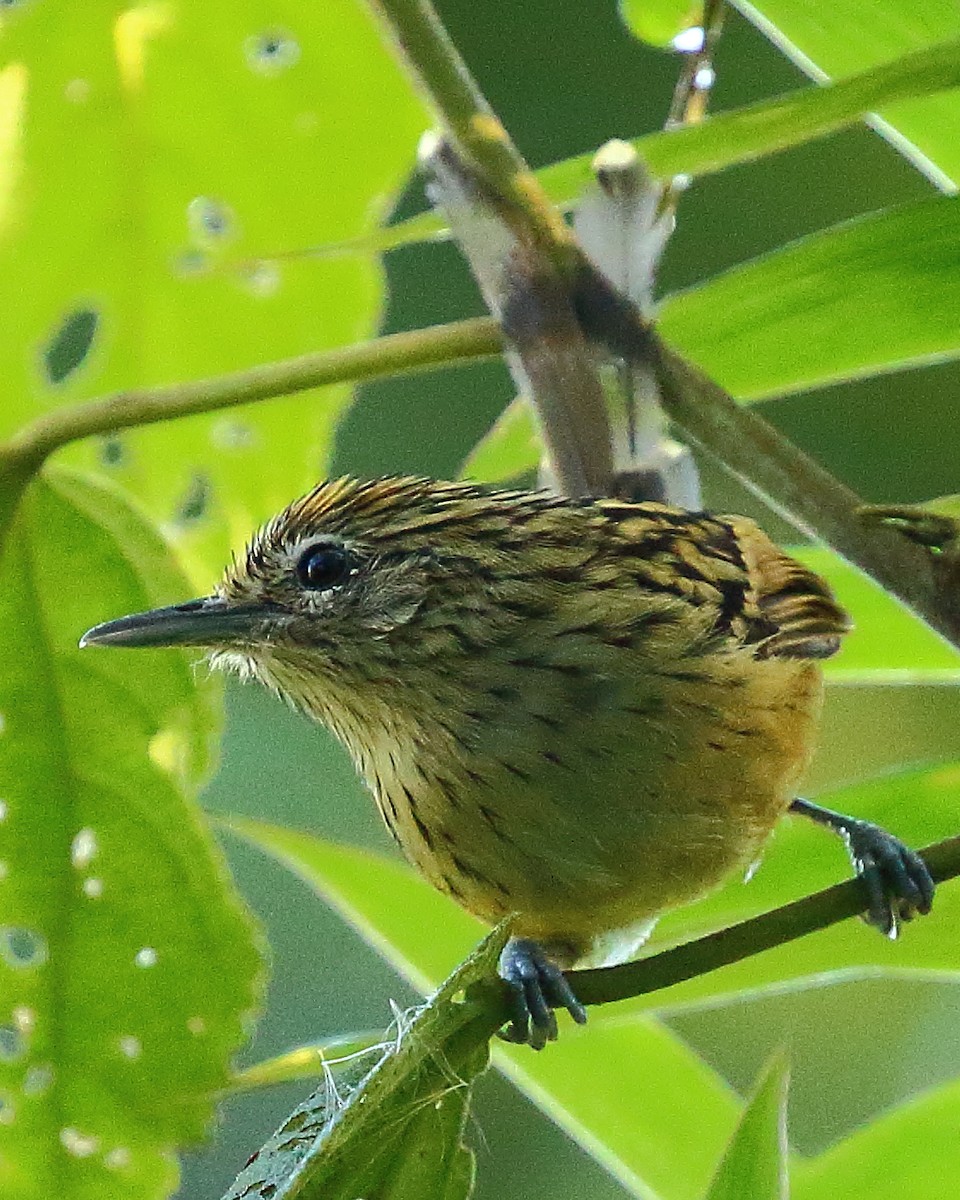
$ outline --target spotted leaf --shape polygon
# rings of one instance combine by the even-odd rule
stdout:
[[[176,1183],[175,1147],[201,1136],[212,1115],[211,1095],[228,1081],[228,1058],[241,1041],[259,993],[260,961],[251,925],[228,881],[217,851],[185,794],[207,768],[217,705],[206,680],[198,688],[187,660],[176,652],[126,656],[76,648],[83,629],[106,616],[183,596],[183,586],[158,535],[114,494],[77,476],[56,472],[30,488],[0,563],[0,1065],[0,1194],[25,1200],[164,1197]]]

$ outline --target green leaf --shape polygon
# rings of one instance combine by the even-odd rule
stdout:
[[[523,1047],[495,1046],[495,1063],[564,1129],[637,1195],[660,1195],[671,1200],[693,1200],[701,1194],[735,1119],[735,1101],[716,1076],[655,1020],[643,1019],[602,1029],[593,1018],[585,1033],[564,1020],[560,1041],[540,1056]],[[222,824],[278,858],[321,894],[414,986],[427,993],[441,974],[475,942],[480,925],[406,868],[371,853],[323,841],[310,835],[235,816]],[[597,1086],[597,1078],[616,1077],[616,1090]],[[657,1104],[650,1105],[649,1079],[657,1079]],[[677,1139],[677,1128],[689,1130],[689,1139]]]
[[[284,864],[316,891],[416,988],[427,995],[458,961],[464,958],[483,933],[484,927],[404,865],[371,852],[330,842],[306,833],[249,818],[217,816],[216,824],[242,837]]]
[[[806,0],[754,0],[737,6],[798,66],[816,79],[842,78],[960,36],[960,11],[953,0],[933,0],[918,6],[910,0],[871,0],[867,15],[860,0],[837,0],[829,5],[812,5]],[[894,145],[940,182],[960,179],[960,97],[954,92],[895,104],[893,108],[877,104]]]
[[[710,117],[698,124],[633,139],[632,144],[654,178],[666,179],[678,174],[705,175],[804,143],[857,122],[864,114],[920,96],[940,99],[935,94],[960,87],[960,40],[938,45],[823,87],[809,87]],[[428,214],[343,244],[318,247],[311,254],[373,253],[405,244],[447,236],[441,219]],[[536,173],[549,198],[566,207],[578,200],[585,188],[594,183],[593,152],[545,167]]]
[[[958,1116],[960,1112],[960,1081],[928,1092],[886,1114],[816,1159],[797,1165],[794,1174],[794,1200],[834,1200],[838,1196],[850,1200],[903,1200],[907,1197],[921,1197],[925,1200],[953,1200],[960,1188],[960,1156],[957,1145]]]
[[[249,1200],[256,1196],[278,1200],[314,1197],[337,1200],[465,1200],[473,1186],[472,1156],[461,1144],[472,1081],[486,1066],[488,1029],[482,1019],[482,1006],[470,999],[471,985],[490,976],[507,936],[502,927],[492,932],[424,1006],[398,1017],[385,1036],[381,1057],[369,1068],[357,1064],[326,1083],[297,1108],[237,1178],[223,1200]]]
[[[667,1019],[672,1028],[738,1091],[748,1091],[754,1077],[778,1046],[789,1045],[791,1061],[790,1143],[805,1155],[817,1155],[895,1106],[911,1099],[916,1092],[960,1077],[960,1045],[947,1032],[953,1028],[960,996],[960,972],[920,971],[909,969],[844,968],[674,1010]]]
[[[771,1060],[744,1112],[706,1196],[707,1200],[788,1200],[786,1115],[789,1069],[787,1056],[781,1052]]]
[[[113,603],[123,612],[169,601],[184,587],[161,540],[114,492],[59,470],[34,483],[25,498],[0,568],[0,712],[3,716],[0,762],[0,992],[4,997],[0,1083],[3,1112],[0,1193],[25,1199],[166,1196],[176,1182],[175,1147],[201,1138],[212,1115],[211,1095],[228,1082],[228,1059],[245,1037],[262,989],[260,955],[250,920],[232,889],[220,856],[182,789],[206,770],[216,718],[210,685],[197,688],[186,659],[165,651],[152,660],[77,649],[77,637]]]
[[[731,1090],[680,1038],[652,1017],[618,1019],[614,1006],[609,1020],[600,1019],[603,1010],[593,1010],[585,1029],[564,1024],[558,1042],[536,1057],[525,1047],[495,1047],[494,1062],[535,1103],[632,1193],[644,1200],[696,1200],[701,1197],[736,1120],[737,1102]]]
[[[621,18],[633,35],[656,46],[666,47],[679,32],[695,24],[701,17],[702,5],[695,0],[619,0],[618,7]]]
[[[741,400],[755,400],[865,375],[956,357],[960,351],[960,333],[954,315],[960,305],[960,281],[955,265],[960,253],[960,202],[951,197],[941,197],[850,221],[733,269],[665,302],[659,319],[663,334]]]
[[[461,470],[461,477],[477,481],[496,483],[513,480],[536,469],[542,453],[542,441],[533,407],[525,397],[517,396],[506,408],[496,422],[470,453]]]
[[[5,167],[0,177],[0,299],[6,314],[0,366],[6,385],[0,436],[39,414],[103,392],[201,377],[359,340],[375,325],[383,296],[379,267],[365,260],[263,263],[258,256],[374,229],[413,161],[415,142],[426,121],[422,109],[364,7],[353,0],[326,0],[322,5],[237,5],[228,0],[126,6],[110,0],[90,0],[79,6],[24,5],[4,21],[0,46],[0,139]],[[334,422],[350,392],[339,387],[91,441],[68,451],[70,461],[111,474],[137,495],[177,538],[205,587],[229,546],[322,474]]]

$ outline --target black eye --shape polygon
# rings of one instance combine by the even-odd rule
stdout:
[[[302,586],[311,590],[325,590],[335,586],[347,578],[351,569],[350,558],[345,548],[337,545],[315,545],[304,551],[297,564],[297,576]]]

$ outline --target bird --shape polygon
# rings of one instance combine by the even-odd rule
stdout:
[[[200,646],[213,666],[260,681],[343,742],[403,854],[434,886],[485,922],[513,921],[500,963],[512,1017],[502,1036],[540,1048],[557,1036],[556,1008],[583,1022],[587,1016],[564,973],[569,967],[614,964],[636,955],[660,914],[696,900],[757,860],[774,827],[788,810],[810,817],[840,833],[865,884],[866,918],[892,937],[900,920],[930,910],[934,886],[920,857],[878,826],[819,807],[796,795],[815,746],[823,689],[821,661],[836,652],[852,624],[823,579],[776,546],[751,519],[613,499],[572,499],[542,491],[408,477],[325,480],[266,524],[231,563],[211,596],[106,622],[85,633],[81,646]]]

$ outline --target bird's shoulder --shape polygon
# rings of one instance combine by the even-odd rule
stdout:
[[[753,521],[745,517],[694,512],[663,505],[600,501],[596,505],[604,520],[606,553],[616,555],[643,589],[674,596],[697,608],[713,612],[712,632],[738,644],[754,646],[757,657],[825,658],[835,653],[852,624],[823,578],[777,547]]]

